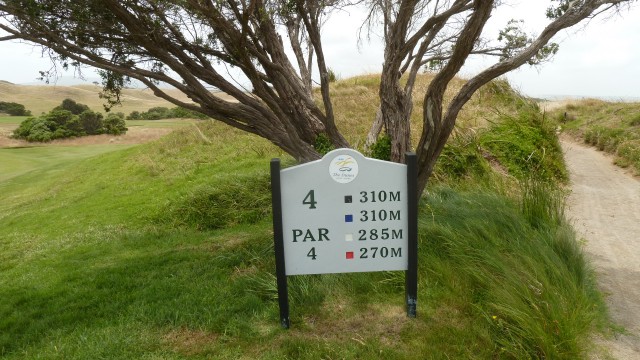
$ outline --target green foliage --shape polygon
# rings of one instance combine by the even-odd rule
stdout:
[[[503,116],[500,122],[493,124],[488,131],[484,132],[481,137],[482,146],[488,150],[512,175],[519,179],[525,179],[531,176],[544,180],[559,181],[565,181],[567,177],[563,156],[554,126],[543,119],[542,115],[534,107],[528,109],[524,109],[515,117]]]
[[[101,134],[103,130],[103,118],[102,114],[98,113],[89,110],[85,111],[79,115],[79,119],[86,134],[89,135],[94,135]]]
[[[62,101],[62,104],[53,109],[53,111],[58,110],[65,110],[75,115],[78,115],[86,111],[90,110],[88,106],[83,104],[77,103],[76,101],[67,98]]]
[[[52,129],[51,123],[49,123],[45,118],[39,118],[32,122],[32,123],[27,136],[24,138],[28,141],[35,142],[46,142],[50,141],[55,138]]]
[[[125,134],[127,130],[126,124],[124,118],[124,114],[120,113],[109,113],[106,119],[103,120],[104,133],[114,135],[118,135]]]
[[[24,105],[13,102],[6,102],[0,101],[0,113],[5,113],[11,116],[31,116],[31,111],[25,109]]]
[[[132,111],[127,117],[126,119],[129,120],[138,120],[142,119],[141,114],[139,111]]]
[[[329,138],[326,134],[321,133],[317,136],[315,140],[314,147],[321,155],[323,155],[335,149],[334,145],[331,142]]]
[[[53,123],[55,127],[53,130],[56,128],[65,126],[67,122],[74,118],[74,114],[70,111],[66,110],[62,110],[58,108],[56,108],[51,111],[43,116],[46,120]]]
[[[389,135],[385,133],[379,136],[375,143],[372,144],[370,148],[370,157],[381,160],[390,161],[391,157],[391,139]]]
[[[554,184],[531,177],[522,181],[521,186],[522,197],[521,198],[521,211],[525,218],[534,228],[539,229],[545,227],[560,227],[565,220],[564,205],[565,194]]]
[[[115,135],[125,134],[127,130],[123,113],[112,113],[104,120],[102,114],[93,112],[85,105],[77,103],[70,99],[65,99],[62,104],[54,109],[38,118],[30,118],[24,121],[20,125],[13,133],[13,137],[27,140],[33,142],[47,142],[56,139],[101,134],[105,133]]]
[[[164,107],[155,107],[150,109],[145,112],[134,111],[130,113],[127,117],[128,120],[157,120],[175,118],[205,119],[209,117],[201,113],[194,111],[181,107],[175,107],[171,109]]]

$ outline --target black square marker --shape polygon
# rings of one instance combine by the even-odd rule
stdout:
[[[347,203],[352,203],[352,196],[350,195],[348,195],[344,197],[344,202]]]

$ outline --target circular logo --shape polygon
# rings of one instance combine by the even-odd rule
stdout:
[[[329,168],[329,173],[333,180],[339,183],[348,183],[352,181],[357,177],[358,173],[358,163],[352,156],[348,155],[337,155],[331,162]]]

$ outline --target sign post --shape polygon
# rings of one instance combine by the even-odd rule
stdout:
[[[358,152],[350,149],[338,149],[328,153],[320,160],[281,170],[279,159],[273,159],[271,165],[274,241],[281,323],[284,328],[289,328],[289,310],[287,290],[287,277],[292,275],[383,271],[405,271],[407,312],[408,317],[416,317],[417,283],[417,178],[415,154],[406,154],[407,165],[367,158]]]

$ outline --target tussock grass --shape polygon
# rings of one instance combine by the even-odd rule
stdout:
[[[418,319],[408,319],[404,312],[403,273],[393,272],[298,276],[290,278],[292,329],[279,329],[268,186],[269,158],[281,156],[286,167],[295,162],[268,142],[207,120],[180,128],[160,141],[84,159],[69,159],[54,168],[40,168],[0,182],[0,356],[7,359],[57,358],[270,359],[370,358],[402,359],[581,358],[589,347],[585,343],[590,331],[604,322],[603,305],[574,234],[562,217],[562,195],[548,182],[532,181],[514,189],[512,180],[493,184],[501,178],[485,155],[479,128],[459,129],[441,164],[440,180],[434,182],[420,208]],[[354,85],[337,82],[332,90],[369,97],[363,90],[374,92],[377,85],[367,76]],[[504,103],[502,114],[515,110],[517,101],[492,99],[487,92],[482,101],[497,107]]]

